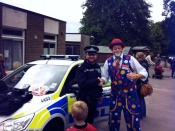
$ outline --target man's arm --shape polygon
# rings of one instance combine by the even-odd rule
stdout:
[[[130,62],[131,66],[134,70],[136,73],[134,73],[132,72],[127,75],[127,78],[131,80],[140,79],[143,81],[145,81],[147,79],[148,75],[148,74],[145,68],[142,66],[140,64],[132,55],[131,58]]]

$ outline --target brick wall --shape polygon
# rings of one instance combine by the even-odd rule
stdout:
[[[46,16],[33,12],[5,4],[5,7],[6,6],[10,8],[22,11],[27,12],[27,29],[25,30],[24,51],[24,63],[26,63],[34,60],[41,59],[40,56],[43,52],[44,28],[44,18],[48,16]],[[65,54],[65,37],[66,27],[66,23],[67,22],[58,20],[59,24],[59,28],[57,40],[57,50],[56,54]],[[4,6],[4,3],[3,5],[0,1],[0,54],[2,51],[2,6]],[[54,19],[53,17],[53,19],[57,21],[57,19]],[[49,19],[52,19],[50,16]]]
[[[88,35],[81,34],[81,45],[80,49],[81,53],[80,51],[81,57],[83,60],[85,57],[84,47],[91,45],[90,44],[90,36]]]
[[[44,31],[44,16],[36,14],[36,13],[29,12],[27,15],[27,29],[25,35],[25,63],[35,60],[40,59],[40,55],[43,54],[43,47]]]
[[[66,22],[59,22],[59,34],[57,40],[57,53],[55,54],[65,54],[65,46],[66,42],[65,42],[66,28]]]
[[[0,2],[0,53],[4,52],[2,50],[2,6]]]

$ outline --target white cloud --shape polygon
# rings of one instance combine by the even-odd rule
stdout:
[[[162,16],[163,8],[163,0],[145,0],[148,2],[152,4],[153,5],[152,8],[149,9],[153,12],[151,12],[152,20],[154,20],[154,22],[162,21],[164,18],[164,16]]]

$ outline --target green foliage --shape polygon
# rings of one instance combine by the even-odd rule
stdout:
[[[175,1],[173,0],[164,0],[164,10],[163,15],[166,16],[164,21],[162,22],[162,26],[164,33],[166,37],[166,41],[168,46],[168,50],[167,55],[175,55],[175,49],[174,51],[175,45]]]
[[[173,0],[163,0],[164,4],[163,3],[164,13],[163,11],[162,15],[168,17],[166,16],[170,16],[175,15],[175,1]]]
[[[164,33],[166,36],[167,43],[168,47],[168,51],[167,54],[172,55],[172,54],[175,55],[175,49],[174,51],[175,47],[175,23],[174,25],[175,21],[175,16],[172,16],[168,18],[163,22],[162,21],[162,25],[164,32]]]
[[[161,55],[166,55],[168,50],[168,48],[166,40],[163,29],[162,28],[162,23],[160,22],[158,22],[154,24],[151,26],[151,42],[153,46],[152,45],[155,54],[161,53]]]
[[[81,7],[86,9],[86,10],[83,15],[84,15],[80,22],[82,25],[80,29],[80,33],[86,34],[94,37],[91,41],[91,44],[98,45],[108,45],[114,37],[115,38],[121,38],[128,46],[145,45],[150,45],[150,29],[149,31],[150,23],[148,19],[149,17],[150,19],[150,14],[149,7],[151,7],[152,6],[148,4],[143,0],[87,0],[85,4]]]

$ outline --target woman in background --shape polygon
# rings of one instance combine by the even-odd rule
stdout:
[[[140,92],[142,84],[144,84],[148,83],[148,77],[147,80],[143,81],[140,79],[137,80],[136,84],[138,92],[138,94],[140,105],[140,119],[143,119],[143,117],[146,117],[146,105],[145,101],[144,96],[140,94]],[[136,58],[138,61],[147,71],[148,73],[148,68],[149,66],[147,60],[146,61],[145,56],[143,52],[137,52],[136,54]]]

